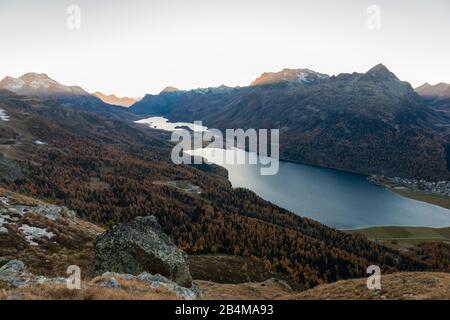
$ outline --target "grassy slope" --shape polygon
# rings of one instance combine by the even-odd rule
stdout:
[[[236,284],[224,284],[206,281],[194,281],[203,290],[204,294],[200,299],[211,300],[265,300],[280,299],[287,300],[324,299],[347,300],[351,299],[366,300],[401,300],[450,299],[450,274],[446,273],[420,272],[401,272],[382,276],[381,282],[382,290],[368,290],[366,284],[368,278],[363,278],[339,281],[334,283],[320,285],[312,289],[301,292],[294,292],[282,282],[274,280]],[[161,288],[151,289],[148,285],[135,281],[127,281],[118,277],[121,289],[106,288],[97,284],[95,279],[87,283],[83,283],[82,290],[69,290],[63,286],[53,285],[26,286],[19,289],[5,290],[0,290],[0,300],[7,299],[15,299],[22,300],[26,299],[39,300],[47,299],[58,300],[161,300],[178,299],[173,294]]]
[[[373,240],[384,242],[398,242],[398,245],[416,245],[422,242],[428,242],[433,241],[450,243],[450,227],[446,228],[413,227],[402,227],[391,226],[387,227],[376,227],[347,231],[353,233],[362,234]]]
[[[406,189],[401,189],[389,188],[389,190],[405,197],[420,201],[426,202],[432,204],[443,207],[449,209],[450,209],[450,197],[448,197],[441,195],[437,195],[426,193],[421,192],[417,192]]]
[[[324,284],[300,293],[286,295],[278,298],[285,299],[294,299],[298,300],[311,299],[323,299],[346,300],[350,299],[363,300],[417,300],[440,299],[446,300],[450,299],[450,274],[446,273],[420,272],[401,272],[387,275],[382,275],[381,282],[381,290],[368,290],[366,284],[367,278],[356,279],[340,281],[330,284]]]

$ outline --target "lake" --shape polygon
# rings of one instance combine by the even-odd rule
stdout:
[[[229,179],[234,187],[242,187],[252,190],[262,198],[299,215],[309,217],[331,227],[342,229],[351,229],[378,226],[416,226],[439,227],[450,226],[450,210],[437,206],[403,197],[383,188],[379,187],[368,181],[366,176],[337,170],[280,161],[278,174],[271,176],[260,175],[260,165],[231,165],[222,163],[223,152],[235,152],[241,157],[258,156],[241,150],[210,149],[191,150],[189,154],[201,155],[210,162],[220,164],[229,171]],[[147,123],[155,128],[167,130],[174,130],[173,125],[163,121],[159,118],[160,127],[152,121],[147,119]]]

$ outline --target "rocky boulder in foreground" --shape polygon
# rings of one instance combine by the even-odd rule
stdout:
[[[146,272],[153,274],[160,274],[166,277],[184,287],[191,287],[192,281],[187,256],[184,252],[178,249],[170,238],[162,232],[161,228],[154,216],[149,216],[145,217],[138,217],[128,223],[116,226],[111,230],[99,236],[95,243],[95,250],[94,271],[95,275],[100,275],[106,272],[126,273],[136,275]]]

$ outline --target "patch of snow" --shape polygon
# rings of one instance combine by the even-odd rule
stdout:
[[[7,90],[14,92],[21,89],[24,85],[25,83],[22,79],[18,79],[10,77],[8,78],[9,82],[3,87]]]
[[[2,109],[0,109],[0,119],[4,121],[9,121],[9,117],[7,113]]]
[[[4,227],[3,226],[6,222],[6,220],[4,220],[10,216],[8,216],[5,215],[5,216],[0,215],[0,227]]]
[[[44,204],[46,205],[41,205],[36,207],[30,208],[31,211],[37,214],[44,216],[49,219],[54,221],[61,218],[62,219],[68,219],[69,223],[74,223],[76,219],[76,214],[74,211],[70,210],[65,207],[61,207],[49,204]]]
[[[7,209],[7,211],[9,211],[11,213],[22,216],[22,217],[29,211],[29,207],[25,206],[12,206]],[[3,211],[0,211],[0,215],[1,213]]]
[[[8,215],[1,215],[0,213],[0,234],[7,234],[8,232],[8,230],[3,226],[10,223],[6,221],[8,220],[12,220],[12,218]]]
[[[86,94],[86,92],[79,87],[71,87],[65,86],[50,78],[44,74],[28,73],[19,78],[8,77],[3,83],[3,88],[16,93],[22,93],[29,94],[30,92],[43,93],[55,92],[66,93],[75,93]]]
[[[51,232],[47,231],[46,229],[35,227],[30,226],[26,224],[23,224],[19,229],[24,233],[29,244],[33,246],[38,246],[38,243],[34,242],[33,240],[44,237],[48,237],[46,238],[51,239],[56,235]]]
[[[67,279],[62,277],[52,278],[48,278],[44,276],[36,276],[34,280],[36,283],[41,284],[48,284],[46,283],[55,284],[65,284],[67,283]]]
[[[0,197],[0,201],[3,205],[8,206],[9,206],[9,199],[6,197]]]
[[[300,82],[308,82],[306,83],[310,82],[308,78],[307,78],[308,76],[309,75],[303,72],[300,72],[297,77],[297,81]]]
[[[6,199],[0,197],[0,201],[7,205],[7,208],[0,208],[0,217],[5,217],[9,219],[9,221],[19,221],[15,216],[23,217],[27,214],[32,212],[36,214],[41,215],[46,218],[52,220],[63,219],[67,220],[71,224],[76,222],[76,213],[72,210],[66,209],[68,208],[49,204],[38,205],[33,207],[20,205],[9,205]]]
[[[43,141],[39,140],[37,140],[36,139],[35,144],[40,145],[46,145],[47,143]]]
[[[50,84],[45,81],[33,80],[30,84],[31,87],[36,90],[39,89],[48,89],[50,86]]]

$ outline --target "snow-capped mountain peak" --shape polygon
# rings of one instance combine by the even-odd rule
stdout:
[[[282,82],[297,83],[302,83],[306,84],[315,83],[322,80],[328,79],[330,77],[328,75],[319,73],[309,69],[288,69],[286,68],[279,72],[264,72],[261,76],[251,83],[251,86],[256,86],[260,85],[273,84]]]
[[[0,83],[0,89],[8,90],[18,94],[25,95],[45,96],[46,95],[90,95],[80,87],[76,86],[65,86],[50,78],[47,74],[30,72],[25,74],[18,78],[14,78],[9,76],[5,77]]]

